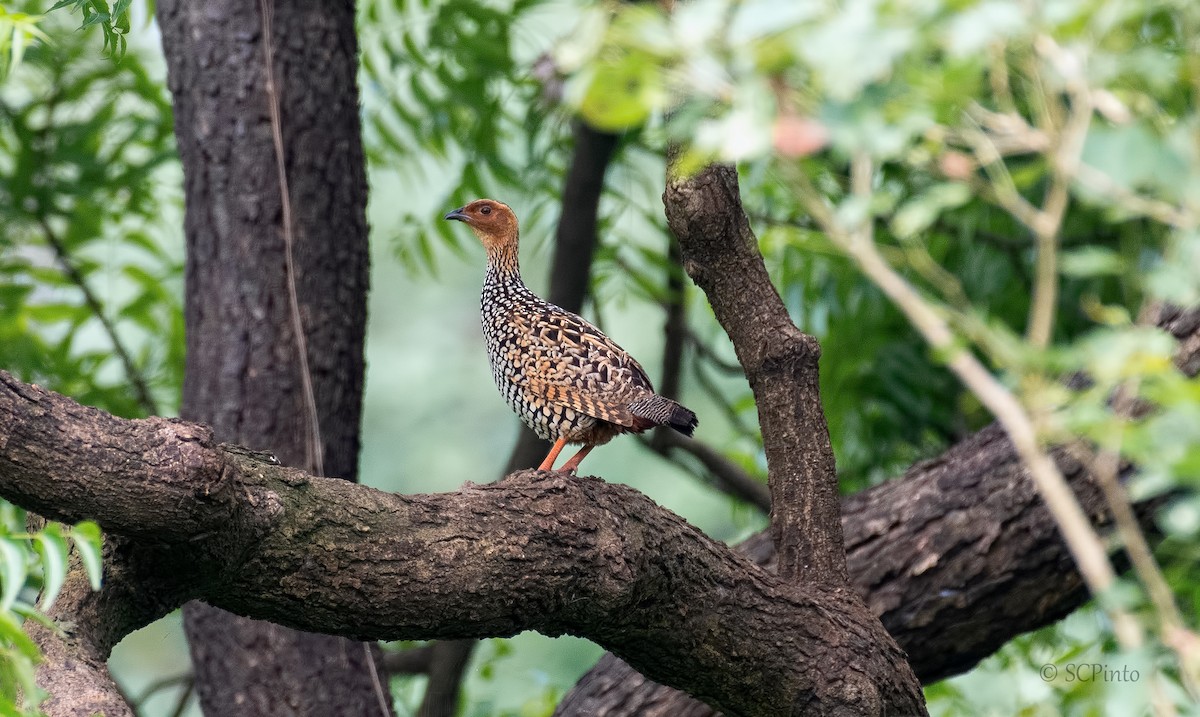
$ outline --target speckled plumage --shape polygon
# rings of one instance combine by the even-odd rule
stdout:
[[[478,200],[445,216],[466,222],[481,239],[489,256],[481,300],[482,327],[494,380],[509,406],[542,438],[557,441],[542,468],[550,466],[564,442],[584,444],[584,449],[563,468],[571,471],[593,446],[604,444],[620,433],[644,431],[656,425],[667,425],[689,436],[697,424],[696,415],[673,400],[655,394],[650,381],[637,361],[585,319],[543,300],[526,287],[521,279],[517,257],[518,231],[515,217],[507,206],[492,200]]]

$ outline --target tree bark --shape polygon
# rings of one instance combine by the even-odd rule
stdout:
[[[282,198],[267,89],[263,20],[258,3],[224,0],[196,3],[163,0],[156,5],[174,100],[177,140],[185,174],[187,258],[185,315],[188,347],[181,415],[210,424],[220,439],[268,450],[290,465],[304,465],[309,424],[287,284]],[[357,471],[367,280],[366,185],[356,86],[357,51],[353,2],[281,2],[273,14],[274,83],[294,222],[295,285],[306,339],[326,474],[354,480]],[[356,715],[390,713],[390,700],[379,692],[365,646],[335,637],[303,633],[230,615],[198,602],[183,608],[200,701],[207,715]]]

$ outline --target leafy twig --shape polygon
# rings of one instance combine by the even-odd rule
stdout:
[[[1106,500],[1131,565],[1143,585],[1159,619],[1163,642],[1176,651],[1179,661],[1181,681],[1195,700],[1200,693],[1200,663],[1194,649],[1195,641],[1194,635],[1190,636],[1171,589],[1156,561],[1132,507],[1128,494],[1118,478],[1121,471],[1120,448],[1126,419],[1134,414],[1138,391],[1136,381],[1131,381],[1118,388],[1114,397],[1112,411],[1119,419],[1116,428],[1087,462],[1092,466],[1092,472]]]
[[[835,244],[842,248],[909,319],[934,350],[944,355],[947,365],[997,418],[1025,463],[1089,588],[1110,616],[1116,635],[1123,646],[1131,647],[1140,643],[1141,629],[1128,613],[1112,603],[1109,592],[1117,578],[1102,542],[1094,530],[1056,465],[1039,443],[1033,422],[1014,395],[969,351],[959,345],[945,319],[883,259],[871,237],[870,228],[858,226],[849,231],[840,225],[805,172],[794,172],[802,203]],[[859,192],[870,189],[871,162],[861,153],[852,165],[852,184]],[[873,223],[868,214],[859,224]]]
[[[155,415],[159,412],[146,380],[117,334],[116,327],[106,313],[102,304],[87,283],[86,278],[74,262],[64,243],[44,216],[39,214],[37,220],[47,242],[54,252],[57,260],[66,276],[80,291],[87,306],[105,331],[132,387],[141,408],[149,415]]]
[[[1136,215],[1143,215],[1168,226],[1183,229],[1192,228],[1199,222],[1196,214],[1181,206],[1176,206],[1164,201],[1142,196],[1119,184],[1105,173],[1084,163],[1080,163],[1076,169],[1075,178],[1079,183],[1129,212]]]
[[[1032,226],[1037,246],[1036,273],[1026,339],[1036,348],[1043,349],[1050,344],[1058,290],[1058,272],[1057,259],[1059,234],[1069,198],[1069,185],[1076,173],[1093,112],[1093,105],[1087,82],[1078,69],[1071,71],[1066,68],[1077,66],[1052,39],[1043,35],[1034,43],[1041,53],[1056,64],[1067,77],[1067,89],[1070,103],[1065,120],[1058,134],[1055,150],[1051,158],[1051,177],[1042,208],[1036,213]],[[1042,100],[1048,105],[1053,100],[1048,93]]]

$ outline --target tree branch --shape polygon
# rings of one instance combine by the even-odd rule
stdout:
[[[361,639],[416,639],[503,636],[534,628],[548,635],[577,634],[607,646],[656,679],[690,691],[722,710],[743,715],[860,712],[921,713],[921,693],[895,675],[903,656],[855,595],[825,586],[789,585],[753,565],[630,488],[548,472],[519,472],[498,483],[439,495],[391,495],[342,480],[316,477],[262,460],[253,454],[213,444],[206,428],[177,421],[118,419],[0,373],[0,495],[59,520],[96,519],[109,534],[134,534],[166,556],[159,581],[185,581],[164,605],[194,596],[232,612],[301,629]],[[185,536],[161,517],[179,510],[192,513],[191,525],[224,524],[220,530]],[[97,657],[105,658],[112,639],[97,644]],[[747,674],[758,675],[756,690],[744,689]],[[119,502],[102,496],[109,492],[130,498]]]
[[[702,441],[694,439],[687,439],[673,432],[661,431],[649,443],[651,449],[666,457],[677,451],[693,456],[711,476],[716,488],[729,495],[751,504],[764,512],[769,512],[771,508],[771,498],[769,488],[721,453]]]
[[[412,675],[425,674],[429,671],[433,648],[436,643],[432,643],[413,648],[397,651],[386,651],[383,656],[383,668],[386,674]]]
[[[657,430],[645,442],[651,449],[666,459],[678,450],[696,458],[710,478],[709,482],[720,491],[756,506],[764,512],[770,512],[770,492],[766,485],[748,474],[719,452],[698,440],[685,438],[676,432],[668,430]],[[678,243],[669,241],[667,253],[667,275],[666,280],[668,300],[665,307],[664,342],[662,380],[658,392],[669,398],[679,399],[685,345],[691,337],[698,344],[699,340],[690,336],[687,326],[685,283],[681,270],[682,260]]]
[[[555,248],[548,301],[570,311],[579,312],[588,289],[591,261],[597,241],[597,216],[607,168],[618,145],[619,136],[596,130],[580,119],[573,122],[574,154],[563,188],[561,213],[555,236]]]
[[[706,293],[716,316],[733,343],[755,397],[766,454],[771,495],[771,531],[781,558],[779,572],[786,580],[845,582],[846,573],[834,459],[819,395],[818,378],[819,344],[794,325],[770,280],[740,202],[736,172],[728,165],[712,165],[691,178],[668,177],[664,198],[668,223],[681,246],[685,270]]]

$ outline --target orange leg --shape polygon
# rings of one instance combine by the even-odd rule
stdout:
[[[594,449],[595,445],[586,445],[582,448],[560,468],[561,471],[574,474],[582,460],[590,451]]]
[[[553,470],[553,464],[565,446],[566,444],[566,437],[560,437],[555,443],[546,457],[538,468],[538,470]]]

